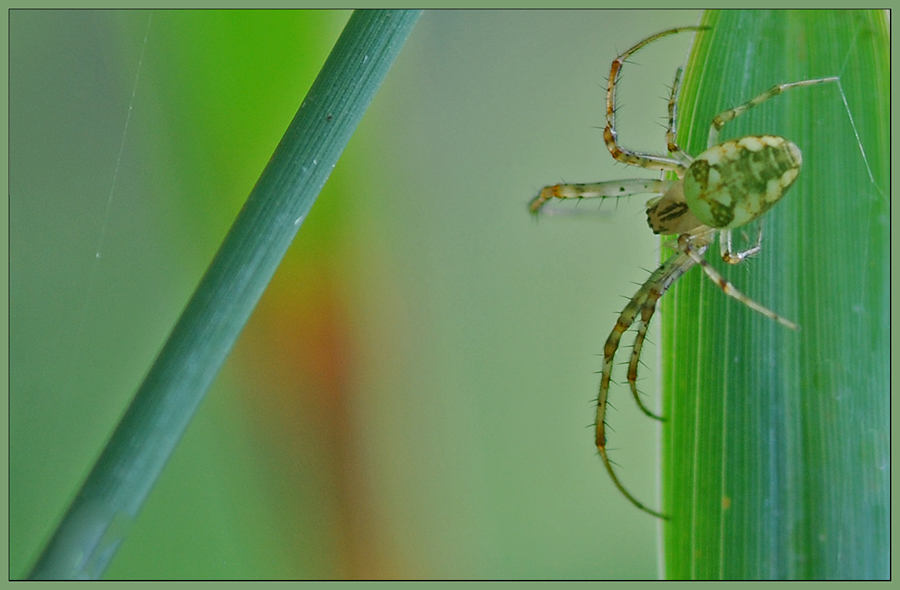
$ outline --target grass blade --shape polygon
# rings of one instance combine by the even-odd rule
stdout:
[[[354,13],[207,271],[110,440],[31,573],[30,578],[46,579],[99,577],[111,559],[261,295],[417,19],[419,11],[362,11]]]
[[[766,217],[763,250],[743,265],[724,268],[711,248],[708,259],[746,294],[802,326],[798,333],[784,328],[726,296],[695,269],[664,300],[663,379],[669,424],[664,428],[663,471],[665,510],[674,517],[665,532],[666,573],[669,578],[786,579],[888,578],[890,574],[889,416],[890,404],[888,339],[889,291],[889,35],[884,11],[711,11],[703,19],[712,29],[698,35],[682,92],[680,142],[692,155],[704,150],[712,116],[745,101],[777,83],[839,75],[840,83],[795,89],[758,106],[724,127],[721,139],[753,134],[778,134],[795,142],[803,152],[804,165],[797,183]],[[748,226],[744,243],[755,236],[756,226]]]

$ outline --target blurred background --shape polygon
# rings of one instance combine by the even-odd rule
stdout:
[[[654,175],[613,163],[603,143],[606,77],[615,54],[662,28],[696,23],[699,12],[441,11],[424,13],[109,570],[108,578],[656,578],[658,570],[658,522],[634,508],[612,487],[593,446],[592,422],[603,344],[621,308],[660,259],[659,243],[646,226],[642,196],[600,207],[592,202],[534,221],[525,205],[544,185]],[[101,450],[350,15],[343,11],[10,11],[10,578],[25,576]],[[633,149],[664,152],[665,100],[676,68],[686,57],[690,34],[655,43],[630,61],[621,84],[620,139]],[[651,506],[657,506],[657,425],[635,409],[625,386],[611,390],[610,449],[626,487]],[[656,406],[657,347],[646,348],[640,387]]]

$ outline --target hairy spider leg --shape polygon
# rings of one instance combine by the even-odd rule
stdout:
[[[676,144],[677,125],[677,104],[683,71],[683,67],[678,67],[672,87],[668,104],[668,125],[666,135],[667,149],[674,157],[681,161],[686,168],[694,159]]]
[[[622,336],[631,326],[640,311],[639,326],[635,341],[631,364],[635,367],[634,375],[630,369],[628,379],[635,398],[641,408],[649,415],[656,417],[644,408],[637,395],[636,386],[633,380],[636,376],[636,365],[649,323],[654,313],[658,300],[678,278],[698,262],[688,254],[683,252],[670,257],[655,270],[622,311],[604,346],[604,362],[598,396],[596,423],[596,445],[605,467],[616,488],[636,507],[654,516],[667,519],[666,515],[647,507],[626,490],[616,474],[608,457],[606,449],[605,420],[613,362]]]
[[[677,279],[695,265],[700,265],[704,272],[724,293],[754,310],[792,329],[798,326],[746,296],[714,269],[703,256],[717,233],[720,240],[720,252],[726,263],[737,264],[761,250],[762,224],[760,224],[755,245],[740,252],[732,252],[732,229],[706,226],[699,222],[685,198],[683,180],[660,180],[631,179],[587,184],[560,184],[546,187],[529,204],[529,210],[536,215],[550,199],[609,198],[645,193],[657,195],[647,203],[648,222],[655,233],[679,235],[672,247],[677,251],[654,271],[622,311],[604,346],[604,360],[598,397],[596,428],[596,445],[608,473],[617,489],[636,507],[654,516],[667,518],[665,514],[645,506],[625,489],[615,472],[607,454],[605,430],[605,419],[613,362],[623,334],[637,322],[636,333],[629,363],[627,379],[636,403],[646,415],[660,419],[643,405],[637,390],[636,381],[642,347],[658,301]],[[695,31],[708,28],[692,26],[669,29],[645,39],[618,56],[612,63],[607,94],[607,122],[603,137],[613,158],[623,163],[649,169],[675,172],[682,179],[695,159],[676,144],[678,99],[683,69],[677,69],[668,104],[669,117],[666,138],[669,156],[636,152],[618,145],[615,123],[616,88],[623,65],[629,56],[659,38],[684,31]],[[717,146],[719,132],[723,126],[753,107],[791,88],[840,81],[836,76],[777,85],[747,102],[718,114],[711,123],[707,149]],[[744,143],[751,140],[761,143],[762,138],[751,137],[732,143],[742,149],[750,149]],[[798,152],[796,168],[800,169]],[[766,137],[783,142],[787,140]]]
[[[647,38],[619,55],[612,63],[608,82],[607,101],[607,124],[604,131],[604,139],[612,157],[618,161],[635,166],[651,169],[674,171],[681,177],[685,171],[685,165],[681,160],[672,157],[638,152],[620,146],[617,141],[617,132],[615,126],[615,103],[616,87],[622,67],[626,59],[643,47],[663,37],[680,32],[701,30],[709,27],[689,26],[669,29]],[[678,88],[675,84],[673,91]],[[680,155],[684,153],[679,150]]]
[[[839,81],[839,77],[834,76],[800,81],[788,83],[778,84],[769,89],[752,99],[736,107],[724,111],[714,117],[712,121],[707,145],[710,147],[717,145],[719,132],[725,124],[733,120],[751,108],[760,104],[792,88],[815,85],[819,84]]]
[[[620,481],[608,457],[606,449],[605,420],[613,363],[622,335],[637,321],[638,325],[630,360],[627,379],[634,398],[641,410],[649,416],[659,419],[642,404],[636,387],[637,369],[644,340],[659,300],[677,279],[695,265],[700,265],[706,274],[723,292],[754,310],[788,327],[797,330],[798,326],[746,296],[713,268],[703,256],[711,241],[715,231],[705,227],[701,232],[694,234],[682,234],[674,246],[680,252],[668,259],[650,276],[622,311],[604,346],[604,360],[598,396],[596,424],[596,445],[604,465],[616,488],[636,507],[654,516],[669,519],[666,515],[648,507],[634,497]],[[639,312],[641,319],[636,319]]]
[[[741,262],[746,258],[755,254],[760,251],[763,231],[763,221],[761,218],[758,224],[757,237],[754,245],[748,249],[738,252],[732,252],[732,230],[721,230],[719,234],[720,254],[722,259],[729,264],[737,264]]]
[[[722,289],[724,293],[765,316],[791,329],[798,330],[799,326],[765,307],[742,293],[737,288],[714,269],[702,255],[706,247],[697,248],[695,243],[687,233],[678,237],[677,247],[703,269],[707,276]]]
[[[564,199],[603,198],[632,196],[638,194],[664,194],[675,181],[646,179],[627,179],[595,183],[575,184],[561,184],[545,187],[528,205],[530,213],[537,214],[551,198]]]
[[[533,199],[529,205],[530,211],[536,215],[551,198],[565,199],[600,198],[629,196],[639,194],[663,195],[673,184],[679,181],[668,180],[632,179],[597,183],[558,185],[545,187],[538,196]],[[647,316],[646,309],[641,315],[646,315],[636,338],[627,376],[634,400],[643,413],[652,418],[659,420],[664,419],[648,409],[642,402],[636,384],[640,352],[646,333],[645,323],[652,315],[652,308]],[[640,306],[630,309],[636,300],[634,298],[620,316],[619,323],[630,314],[628,324],[622,331],[627,330]],[[611,372],[611,358],[604,361],[605,387],[608,391],[609,375],[607,371]],[[611,345],[611,341],[616,335],[614,347],[618,347],[618,340],[621,334],[617,336],[615,329],[606,344],[606,351]],[[643,294],[641,290],[636,297]]]

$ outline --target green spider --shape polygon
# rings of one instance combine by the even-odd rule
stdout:
[[[638,325],[628,369],[627,380],[636,403],[647,416],[662,420],[645,407],[638,394],[636,383],[639,359],[649,324],[659,299],[678,278],[695,265],[699,265],[710,279],[728,295],[756,311],[792,329],[799,327],[741,293],[706,261],[703,255],[718,233],[721,257],[728,263],[736,264],[759,251],[762,237],[761,226],[754,246],[739,252],[732,251],[732,230],[743,226],[758,218],[779,201],[798,176],[802,161],[800,149],[787,139],[773,135],[749,136],[718,143],[719,132],[724,125],[749,109],[792,88],[839,81],[837,77],[819,78],[777,85],[741,105],[720,113],[712,120],[707,149],[694,159],[675,143],[677,105],[682,69],[677,70],[668,105],[669,117],[666,138],[669,156],[635,152],[619,145],[615,125],[615,93],[621,69],[626,59],[641,48],[663,37],[685,31],[697,31],[706,27],[691,26],[669,29],[644,39],[617,57],[612,63],[607,92],[605,142],[614,160],[630,165],[675,173],[678,180],[631,179],[584,184],[561,184],[545,187],[529,204],[529,210],[536,215],[550,199],[615,198],[640,194],[656,194],[646,205],[649,227],[657,234],[679,236],[671,246],[675,251],[645,282],[622,311],[604,346],[604,359],[597,403],[596,428],[596,445],[606,469],[618,490],[636,507],[654,516],[667,518],[664,514],[647,507],[626,490],[616,474],[607,455],[605,414],[613,363],[622,336],[636,321]]]

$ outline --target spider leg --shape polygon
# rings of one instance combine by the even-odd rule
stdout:
[[[619,480],[606,453],[605,447],[598,447],[599,453],[603,461],[605,467],[611,479],[616,487],[634,506],[651,515],[669,521],[669,517],[663,513],[652,509],[646,506],[636,499],[627,491]]]
[[[794,330],[800,329],[798,325],[772,311],[740,292],[737,288],[714,269],[702,256],[702,250],[697,250],[691,242],[691,235],[682,233],[678,240],[678,249],[692,259],[695,263],[700,265],[709,278],[721,288],[724,293],[756,311]]]
[[[642,347],[646,337],[650,322],[655,312],[658,301],[672,282],[694,264],[692,260],[682,260],[681,266],[677,266],[678,275],[668,280],[668,284],[657,284],[648,290],[644,301],[641,306],[641,315],[635,337],[628,369],[627,378],[633,397],[638,406],[646,415],[663,422],[664,418],[649,411],[642,403],[636,385],[638,369]]]
[[[641,319],[636,323],[638,325],[630,359],[627,376],[627,381],[631,390],[633,398],[638,406],[645,415],[660,421],[665,421],[663,417],[653,413],[642,403],[636,384],[638,369],[642,347],[649,325],[649,321],[655,311],[656,304],[660,295],[656,292],[651,292],[642,306],[641,311]]]
[[[708,148],[718,144],[718,134],[724,125],[742,114],[749,109],[776,96],[789,89],[797,87],[808,86],[831,82],[835,82],[839,81],[839,77],[827,77],[823,78],[813,79],[789,83],[778,84],[747,102],[736,107],[724,111],[716,116],[711,123],[710,132],[708,142]]]
[[[668,104],[668,108],[669,116],[666,137],[668,151],[685,166],[689,166],[694,159],[676,144],[677,108],[677,104],[683,70],[680,66],[676,72]]]
[[[724,230],[720,231],[720,253],[723,260],[730,264],[738,264],[748,257],[753,255],[760,251],[761,247],[763,222],[761,219],[758,225],[757,237],[754,246],[743,251],[737,252],[732,251],[732,230]]]
[[[528,207],[531,213],[537,214],[546,203],[552,198],[565,199],[602,198],[631,196],[638,194],[663,194],[675,182],[668,180],[638,179],[627,179],[595,183],[579,184],[560,184],[546,187],[542,189],[538,196],[531,200]]]
[[[627,491],[616,475],[606,451],[605,420],[613,362],[622,336],[634,322],[639,311],[641,315],[629,366],[628,379],[635,400],[642,411],[653,418],[661,419],[646,408],[641,402],[636,387],[637,367],[649,322],[654,313],[657,301],[677,279],[696,263],[692,257],[683,252],[679,252],[668,259],[653,273],[632,298],[621,313],[604,346],[604,360],[598,396],[596,424],[596,445],[606,469],[618,490],[636,507],[657,517],[666,518],[666,516],[645,506]]]
[[[666,156],[636,152],[623,147],[618,144],[615,123],[615,100],[616,88],[622,66],[628,57],[646,45],[663,37],[679,32],[700,30],[707,27],[690,26],[670,29],[659,33],[645,39],[621,54],[612,62],[608,85],[607,100],[607,124],[604,131],[604,139],[613,158],[623,163],[651,169],[674,171],[681,177],[685,171],[683,160]]]

